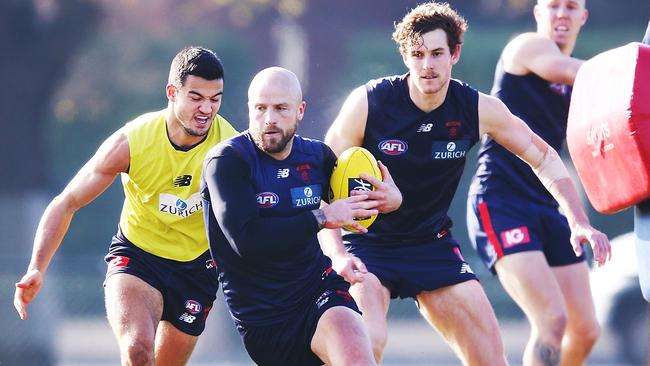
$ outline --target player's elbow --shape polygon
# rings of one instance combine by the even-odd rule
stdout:
[[[51,202],[49,206],[51,209],[69,214],[73,214],[81,208],[82,206],[75,198],[73,195],[68,192],[64,191],[55,197]]]

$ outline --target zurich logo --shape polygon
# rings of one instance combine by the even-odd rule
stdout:
[[[378,146],[379,150],[388,155],[400,155],[406,152],[409,146],[403,141],[396,139],[389,139],[379,142]]]
[[[306,197],[311,197],[313,194],[313,192],[311,188],[309,187],[305,187],[303,192]]]
[[[443,160],[452,159],[462,159],[466,157],[467,152],[471,146],[469,140],[457,140],[453,141],[432,141],[432,156],[434,160],[438,160],[443,159]]]
[[[257,194],[256,200],[259,207],[264,208],[269,208],[274,206],[279,202],[279,198],[276,193],[270,192],[262,192]]]
[[[187,207],[187,203],[184,201],[180,199],[178,199],[175,204],[177,208],[181,210],[185,210]]]

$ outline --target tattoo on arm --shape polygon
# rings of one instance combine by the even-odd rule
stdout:
[[[315,209],[317,210],[312,210],[312,212],[318,222],[319,230],[324,228],[327,222],[327,219],[325,214],[322,209]]]

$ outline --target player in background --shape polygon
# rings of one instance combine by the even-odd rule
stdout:
[[[478,155],[477,171],[470,187],[468,202],[468,229],[470,237],[482,260],[490,270],[497,274],[504,288],[526,315],[531,326],[531,334],[523,355],[523,365],[583,365],[601,332],[596,317],[589,281],[589,270],[579,246],[575,246],[578,257],[572,247],[571,230],[576,223],[564,214],[555,198],[542,183],[528,165],[489,136],[484,137]],[[492,93],[556,151],[561,151],[566,135],[568,113],[573,81],[583,61],[572,56],[578,35],[588,16],[584,0],[538,0],[533,12],[537,27],[536,31],[518,35],[505,46],[497,66]]]
[[[396,185],[404,196],[400,209],[389,214],[380,215],[365,235],[345,233],[342,240],[331,230],[323,245],[330,256],[337,259],[335,268],[354,284],[349,291],[358,303],[371,336],[376,359],[381,359],[387,338],[386,316],[391,298],[413,298],[423,316],[445,339],[466,365],[503,365],[507,363],[496,317],[482,288],[468,264],[463,260],[458,244],[451,234],[452,222],[447,213],[461,176],[467,153],[481,136],[488,135],[528,163],[562,206],[573,225],[575,247],[583,240],[590,240],[598,262],[604,261],[610,251],[606,237],[590,226],[568,172],[554,149],[535,134],[498,99],[481,93],[465,83],[451,78],[452,67],[460,58],[463,35],[466,29],[466,21],[446,3],[427,2],[410,11],[395,27],[394,37],[408,73],[370,81],[352,92],[326,135],[326,142],[338,154],[352,146],[362,146],[369,150],[390,169]],[[367,274],[357,264],[359,258],[365,265]],[[363,277],[363,282],[356,282],[356,277]]]
[[[117,339],[122,365],[185,365],[188,361],[216,296],[218,283],[209,251],[202,215],[202,203],[198,190],[203,159],[208,150],[218,142],[237,133],[229,123],[218,114],[223,95],[224,75],[222,63],[212,50],[191,46],[180,51],[173,59],[165,91],[168,101],[167,109],[141,115],[112,134],[45,210],[35,236],[32,257],[26,273],[16,285],[14,304],[22,320],[27,317],[27,307],[41,288],[47,268],[60,245],[76,211],[91,202],[112,184],[116,176],[121,175],[125,198],[117,233],[113,238],[105,259],[108,265],[104,286],[107,317]]]

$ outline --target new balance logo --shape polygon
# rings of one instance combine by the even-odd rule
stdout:
[[[474,273],[469,265],[470,264],[464,263],[461,265],[460,274],[470,273]]]
[[[183,313],[179,318],[179,320],[183,321],[189,324],[193,323],[196,319],[196,317],[187,313]]]
[[[418,133],[423,132],[430,132],[432,128],[433,124],[434,123],[426,123],[428,124],[424,124],[420,125],[420,126],[417,131]]]
[[[316,304],[319,309],[328,302],[333,292],[332,290],[327,290],[319,296],[320,297],[316,300]]]
[[[278,169],[277,173],[277,177],[278,179],[282,178],[286,178],[290,175],[289,174],[290,169],[286,168],[284,169],[280,168],[282,169]]]
[[[177,187],[189,186],[191,184],[192,176],[190,175],[184,175],[180,176],[177,176],[175,180],[174,181],[174,186]]]

